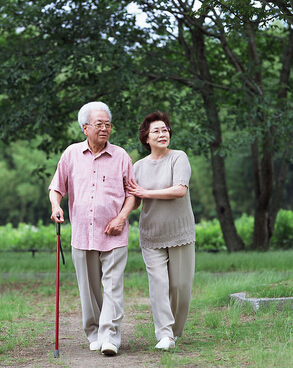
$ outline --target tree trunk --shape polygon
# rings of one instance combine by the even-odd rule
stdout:
[[[285,149],[277,180],[273,189],[274,174],[273,169],[273,152],[274,132],[272,127],[272,131],[267,133],[267,138],[263,146],[263,159],[261,165],[261,171],[254,172],[256,201],[255,212],[254,234],[253,237],[253,249],[264,250],[268,250],[270,246],[270,240],[273,234],[275,224],[277,215],[280,208],[284,185],[286,178],[288,169],[288,165],[286,161],[286,157],[288,153],[288,148]],[[284,102],[287,96],[290,73],[293,56],[293,31],[291,27],[289,31],[288,43],[284,46],[282,63],[283,61],[282,70],[280,76],[280,88],[277,97],[280,106],[286,108]]]
[[[214,138],[210,145],[211,158],[213,177],[213,194],[215,199],[217,212],[226,246],[229,252],[244,250],[244,244],[237,232],[235,225],[229,198],[226,180],[226,176],[224,158],[219,155],[216,151],[220,148],[222,142],[221,127],[221,123],[218,114],[214,92],[212,85],[212,78],[210,74],[205,52],[204,36],[199,30],[195,30],[193,34],[193,41],[199,73],[203,81],[202,87],[200,88],[200,92],[203,97],[204,105],[210,128],[214,133]]]
[[[258,161],[258,157],[255,156],[258,151],[256,149],[254,145],[252,145],[252,157],[254,164],[255,201],[256,199],[254,221],[253,243],[252,248],[255,250],[269,250],[269,243],[271,235],[269,219],[269,207],[273,189],[273,180],[274,176],[273,163],[273,151],[272,142],[273,140],[270,133],[267,133],[267,138],[263,145],[263,156],[261,166],[257,168]]]
[[[286,149],[285,153],[284,153],[279,171],[278,176],[276,180],[274,191],[270,207],[269,218],[269,226],[270,234],[272,235],[274,231],[275,224],[278,212],[280,208],[283,195],[284,186],[286,179],[288,171],[288,163],[286,162],[286,158],[288,151],[288,149]]]
[[[270,208],[269,223],[271,234],[273,234],[276,220],[278,212],[280,208],[283,194],[283,190],[288,170],[288,165],[287,160],[290,155],[290,150],[287,146],[283,155],[282,160],[277,179],[276,180]],[[288,92],[288,85],[290,77],[291,66],[293,57],[293,30],[291,26],[289,30],[288,44],[284,44],[283,57],[283,62],[282,69],[280,77],[280,89],[277,98],[280,105],[286,105],[286,99]]]
[[[245,246],[242,240],[238,234],[236,229],[232,212],[229,199],[227,187],[226,178],[224,159],[215,153],[221,142],[221,139],[219,135],[218,139],[214,139],[214,140],[210,145],[211,157],[213,176],[213,194],[215,199],[217,212],[226,246],[229,252],[244,250]]]

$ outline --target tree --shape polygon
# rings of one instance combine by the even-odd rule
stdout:
[[[0,145],[0,206],[1,210],[0,217],[0,224],[3,225],[8,222],[16,226],[21,222],[37,224],[40,219],[45,223],[50,223],[50,217],[51,208],[48,196],[48,188],[50,180],[55,170],[58,158],[56,154],[54,159],[46,160],[46,153],[37,149],[38,141],[36,140],[30,143],[22,141],[13,142],[8,146]],[[43,171],[44,164],[46,164],[46,170]],[[44,173],[40,177],[40,172]]]
[[[246,0],[200,1],[200,9],[194,11],[195,0],[135,1],[148,17],[149,26],[142,28],[135,25],[135,19],[126,12],[129,1],[42,1],[34,2],[9,0],[1,6],[0,59],[3,65],[1,94],[0,135],[3,140],[11,140],[15,137],[33,138],[37,133],[45,135],[43,147],[50,151],[68,144],[66,128],[80,106],[89,100],[102,98],[116,109],[119,127],[115,136],[117,141],[136,145],[132,133],[137,131],[137,123],[149,108],[166,107],[180,132],[172,142],[192,152],[201,150],[210,156],[213,175],[213,192],[224,238],[229,251],[243,250],[244,245],[235,228],[226,179],[225,157],[234,147],[250,144],[254,175],[255,213],[254,249],[268,249],[285,177],[291,141],[292,104],[290,100],[292,49],[291,7],[288,2],[274,1],[253,2]],[[275,174],[273,169],[276,152],[284,158],[274,187]],[[236,133],[230,140],[223,140],[223,126]],[[271,23],[278,19],[277,28]]]
[[[156,37],[153,41],[141,40],[148,57],[149,77],[155,79],[167,79],[184,84],[201,95],[207,119],[207,125],[213,136],[210,146],[211,161],[213,172],[213,188],[218,214],[228,251],[243,250],[243,244],[235,229],[225,177],[224,150],[232,143],[222,144],[222,122],[219,114],[222,106],[228,106],[229,112],[234,114],[234,120],[229,120],[232,129],[246,135],[247,139],[234,138],[237,145],[251,143],[255,200],[255,222],[253,242],[253,249],[268,249],[276,216],[280,206],[280,200],[286,175],[288,155],[290,148],[292,105],[289,94],[293,47],[292,40],[292,29],[287,17],[291,16],[292,7],[287,3],[278,1],[272,2],[264,1],[263,6],[258,7],[256,3],[245,0],[235,2],[231,1],[200,1],[202,7],[197,11],[193,11],[194,1],[163,1],[137,1],[141,8],[149,17],[149,22]],[[275,152],[283,152],[283,159],[279,173],[276,178],[273,168]],[[282,18],[279,28],[271,29],[271,21]],[[274,189],[274,178],[276,182]]]
[[[0,57],[1,67],[0,76],[1,80],[0,93],[1,97],[0,132],[1,140],[7,142],[19,139],[33,139],[38,133],[44,137],[41,147],[48,152],[64,148],[69,143],[67,128],[72,120],[76,120],[77,111],[87,101],[101,99],[113,106],[120,100],[124,85],[131,85],[134,78],[131,69],[131,59],[125,50],[128,46],[126,36],[134,21],[124,8],[127,2],[90,0],[86,2],[80,0],[74,1],[60,0],[22,1],[11,0],[0,4]],[[123,117],[123,105],[119,112]]]

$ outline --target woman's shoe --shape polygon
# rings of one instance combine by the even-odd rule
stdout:
[[[159,341],[155,347],[155,348],[160,349],[168,350],[170,348],[174,348],[175,346],[175,342],[173,338],[169,337],[164,337]]]

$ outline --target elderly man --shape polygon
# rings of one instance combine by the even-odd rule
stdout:
[[[61,200],[68,191],[69,214],[72,228],[71,244],[72,248],[72,257],[76,272],[81,301],[83,321],[83,327],[90,344],[90,350],[99,350],[106,355],[116,355],[121,343],[121,332],[120,327],[123,316],[123,275],[127,259],[128,231],[128,217],[134,205],[135,197],[130,195],[125,188],[125,184],[134,177],[131,159],[123,148],[108,143],[112,127],[111,118],[111,113],[107,105],[101,102],[90,102],[82,107],[78,114],[78,120],[81,128],[87,137],[85,141],[70,145],[61,156],[56,172],[49,187],[52,210],[51,219],[56,222],[64,222]]]

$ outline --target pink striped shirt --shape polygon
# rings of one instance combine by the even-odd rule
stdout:
[[[64,197],[68,191],[68,199],[69,213],[72,230],[71,245],[76,249],[86,250],[109,251],[116,248],[128,245],[128,231],[129,225],[127,221],[121,234],[117,236],[109,235],[104,233],[107,224],[119,214],[123,206],[126,197],[130,196],[128,192],[124,189],[124,183],[127,183],[134,175],[131,159],[124,149],[108,142],[106,146],[96,157],[90,149],[87,140],[82,142],[70,145],[61,156],[57,169],[48,190],[54,190],[60,193]]]

